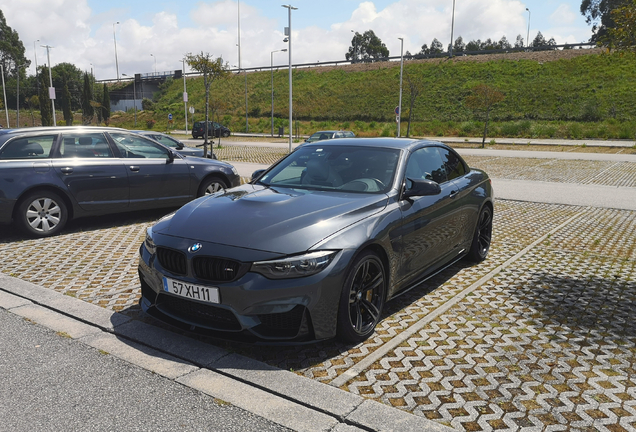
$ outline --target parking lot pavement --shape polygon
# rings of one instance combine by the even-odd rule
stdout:
[[[199,342],[216,346],[315,382],[319,382],[463,431],[490,430],[636,430],[636,328],[632,317],[636,306],[636,212],[628,210],[498,199],[495,208],[493,243],[488,259],[475,266],[461,261],[420,286],[389,303],[374,337],[354,347],[330,340],[296,347],[256,347],[197,338]],[[2,272],[122,314],[136,321],[157,323],[141,313],[136,303],[140,293],[136,273],[137,250],[145,230],[160,214],[136,214],[121,220],[112,217],[51,239],[27,240],[0,226],[0,252],[5,258],[0,265]],[[531,178],[551,171],[554,184],[613,184],[632,181],[633,172],[629,166],[617,174],[618,165],[574,165],[571,169],[556,162],[475,160],[470,165],[489,164],[487,169],[505,178],[524,172]]]

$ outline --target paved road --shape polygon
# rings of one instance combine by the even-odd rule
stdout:
[[[98,350],[39,325],[33,323],[0,308],[0,420],[0,431],[184,431],[288,431],[289,429],[228,404],[220,403],[214,398]]]
[[[523,201],[588,206],[632,210],[636,210],[636,188],[599,185],[521,180],[516,180],[493,177],[493,185],[496,198]],[[636,162],[636,155],[592,153],[577,153],[475,149],[458,149],[459,153],[464,156],[482,156],[504,158],[524,158],[623,162]],[[240,175],[249,178],[255,170],[267,168],[266,164],[260,164],[230,161],[237,169]]]

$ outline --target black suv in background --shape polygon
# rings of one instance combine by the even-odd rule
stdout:
[[[216,122],[208,121],[208,137],[229,137],[231,133],[230,129]],[[192,134],[193,138],[200,138],[204,137],[205,133],[205,121],[198,121],[194,123],[192,130]]]

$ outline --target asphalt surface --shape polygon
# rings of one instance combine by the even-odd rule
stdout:
[[[104,351],[97,350],[74,339],[63,333],[58,333],[0,308],[0,401],[0,431],[139,431],[286,431],[291,430],[275,423],[125,361]]]

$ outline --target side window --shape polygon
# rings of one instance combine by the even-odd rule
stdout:
[[[0,159],[41,159],[50,158],[51,150],[57,138],[57,135],[38,135],[40,136],[20,137],[6,143],[0,151]]]
[[[62,140],[60,147],[60,156],[63,158],[112,158],[113,154],[109,145],[103,133],[63,133]]]
[[[118,148],[122,157],[127,158],[151,158],[168,159],[169,157],[167,150],[160,146],[140,136],[123,133],[110,133]]]
[[[411,155],[407,164],[406,177],[415,180],[423,179],[432,180],[438,183],[442,183],[447,181],[444,163],[436,147],[425,147],[417,150]]]
[[[462,176],[467,173],[467,169],[462,161],[455,153],[439,147],[439,151],[444,162],[445,167],[447,174],[449,180]]]

